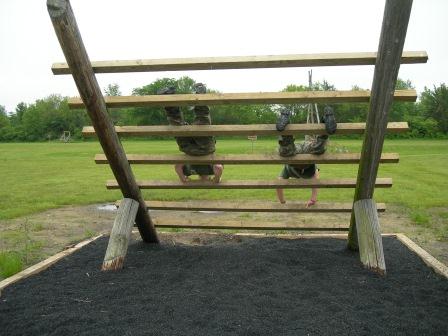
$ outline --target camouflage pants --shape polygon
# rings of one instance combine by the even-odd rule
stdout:
[[[296,145],[292,135],[287,135],[285,136],[281,136],[279,142],[279,152],[280,156],[292,156],[298,154],[323,154],[326,149],[326,144],[328,139],[328,135],[320,135],[316,137],[310,137],[305,141]]]
[[[215,138],[210,136],[200,136],[198,137],[175,137],[177,143],[179,147],[179,150],[189,155],[197,156],[210,154],[215,152]],[[195,117],[193,121],[193,125],[211,125],[210,111],[208,106],[195,106],[194,109]],[[168,121],[170,125],[179,126],[186,125],[182,112],[179,107],[165,107]]]

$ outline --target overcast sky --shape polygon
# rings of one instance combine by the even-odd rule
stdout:
[[[385,1],[344,0],[334,1],[312,0],[224,0],[187,1],[183,0],[72,0],[71,2],[83,40],[92,61],[158,58],[263,55],[309,53],[377,51]],[[13,112],[18,102],[30,103],[54,93],[70,96],[79,95],[71,76],[53,76],[50,69],[53,62],[65,61],[48,14],[45,0],[0,0],[0,105]],[[414,0],[405,46],[406,51],[426,50],[429,56],[428,64],[402,65],[398,77],[411,80],[420,94],[423,88],[448,82],[448,0]],[[285,69],[237,70],[108,74],[97,74],[100,87],[104,89],[110,83],[119,83],[123,95],[130,95],[133,88],[142,86],[162,77],[178,78],[187,75],[199,82],[204,82],[211,88],[224,92],[242,92],[279,91],[289,84],[307,84],[307,68],[289,68]],[[325,67],[313,68],[313,80],[318,81],[325,79],[341,90],[349,89],[355,84],[370,90],[374,66],[353,67]]]

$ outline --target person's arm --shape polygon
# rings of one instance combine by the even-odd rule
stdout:
[[[318,188],[312,188],[311,196],[310,200],[306,203],[306,207],[312,206],[313,205],[317,202]],[[317,168],[316,171],[313,177],[311,178],[314,180],[318,180],[320,176],[319,174],[319,170]]]
[[[189,180],[187,176],[184,175],[183,170],[183,164],[176,164],[174,167],[177,174],[181,182],[185,183],[186,182]]]
[[[284,195],[284,191],[283,188],[278,188],[277,190],[276,188],[277,196],[277,197],[280,203],[285,204],[286,202]],[[278,179],[282,180],[284,179],[280,176],[279,175]]]

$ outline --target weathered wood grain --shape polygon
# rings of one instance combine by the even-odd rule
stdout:
[[[356,52],[353,53],[300,54],[280,55],[246,56],[211,57],[191,58],[151,59],[125,60],[96,61],[91,63],[94,72],[99,73],[144,72],[159,71],[207,70],[232,69],[271,68],[296,67],[331,66],[366,65],[374,65],[376,60],[376,52]],[[417,63],[426,63],[428,58],[426,51],[407,51],[402,54],[401,61],[404,64]],[[55,75],[70,74],[70,69],[66,63],[60,62],[52,64],[52,70]]]
[[[121,202],[113,225],[108,244],[101,270],[106,271],[117,270],[123,267],[125,256],[126,256],[131,234],[135,219],[139,206],[138,202],[129,198],[124,198]]]
[[[253,125],[195,125],[173,126],[169,125],[157,126],[115,126],[115,130],[119,136],[215,136],[262,136],[293,135],[326,134],[325,128],[325,124],[291,124],[287,125],[285,130],[281,132],[276,131],[275,124],[255,124]],[[365,130],[365,123],[338,123],[335,135],[356,134],[363,134]],[[407,122],[388,122],[387,129],[387,133],[400,133],[408,131],[409,127]],[[83,136],[87,137],[96,135],[94,128],[90,126],[85,126],[82,131]]]
[[[130,166],[126,159],[125,153],[108,114],[105,102],[88,57],[69,0],[47,0],[47,8],[60,44],[83,102],[97,134],[102,147],[115,177],[119,184],[124,197],[137,200],[140,205],[136,222],[143,240],[147,242],[158,242],[157,234],[145,206]]]
[[[383,146],[389,111],[394,99],[394,93],[408,24],[412,6],[412,0],[386,0],[381,33],[371,92],[371,96],[369,110],[367,118],[365,134],[361,153],[361,159],[358,172],[357,187],[355,191],[354,202],[361,199],[373,199],[374,187]],[[358,248],[356,229],[356,221],[352,212],[348,243],[349,248],[355,250]]]
[[[159,107],[170,106],[214,105],[239,104],[281,104],[304,103],[332,103],[355,102],[369,102],[370,94],[370,90],[363,90],[359,91],[315,91],[293,92],[262,92],[240,93],[208,93],[199,95],[195,94],[150,95],[142,96],[112,96],[104,97],[107,107],[113,108],[159,106]],[[417,97],[416,90],[396,90],[394,96],[394,100],[401,101],[415,102]],[[81,98],[74,97],[68,99],[68,104],[70,108],[84,108],[85,106]]]
[[[355,216],[359,246],[360,259],[363,265],[367,268],[382,275],[385,275],[386,271],[382,241],[376,204],[372,199],[361,199],[353,203],[353,211]]]
[[[322,179],[318,180],[310,179],[296,179],[282,180],[278,179],[272,180],[224,180],[219,183],[208,181],[194,180],[184,183],[185,182],[166,180],[167,181],[157,180],[136,180],[140,189],[274,189],[278,188],[289,189],[318,188],[356,188],[356,179],[344,178],[339,179]],[[376,187],[383,188],[388,188],[392,186],[392,178],[377,178],[376,183]],[[106,185],[107,189],[118,189],[120,185],[114,180],[109,180]]]
[[[360,157],[360,153],[326,153],[321,155],[305,154],[300,154],[290,157],[283,157],[277,154],[230,154],[220,155],[216,154],[200,156],[191,156],[182,154],[176,155],[165,155],[127,154],[127,160],[132,164],[175,164],[179,163],[198,164],[214,164],[218,163],[225,164],[308,164],[312,163],[325,164],[354,164],[359,163]],[[399,155],[396,153],[383,153],[380,160],[381,163],[397,163],[399,160]],[[103,154],[97,154],[94,161],[98,164],[108,164],[107,157]]]

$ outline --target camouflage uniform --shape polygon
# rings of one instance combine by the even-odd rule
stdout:
[[[326,144],[328,139],[328,135],[320,135],[316,137],[307,137],[305,141],[295,145],[294,138],[291,134],[286,136],[281,136],[279,143],[279,155],[286,157],[298,154],[323,154],[326,149]],[[306,164],[292,165],[286,164],[279,176],[284,179],[293,178],[312,178],[318,169],[315,164]]]
[[[208,136],[202,136],[198,137],[175,137],[180,150],[186,154],[194,156],[198,156],[210,154],[215,152],[215,145],[216,141],[214,137]],[[210,111],[208,106],[195,106],[194,109],[195,116],[192,125],[210,125],[211,123]],[[179,126],[187,124],[184,119],[182,112],[179,107],[165,107],[168,121],[170,125]]]

